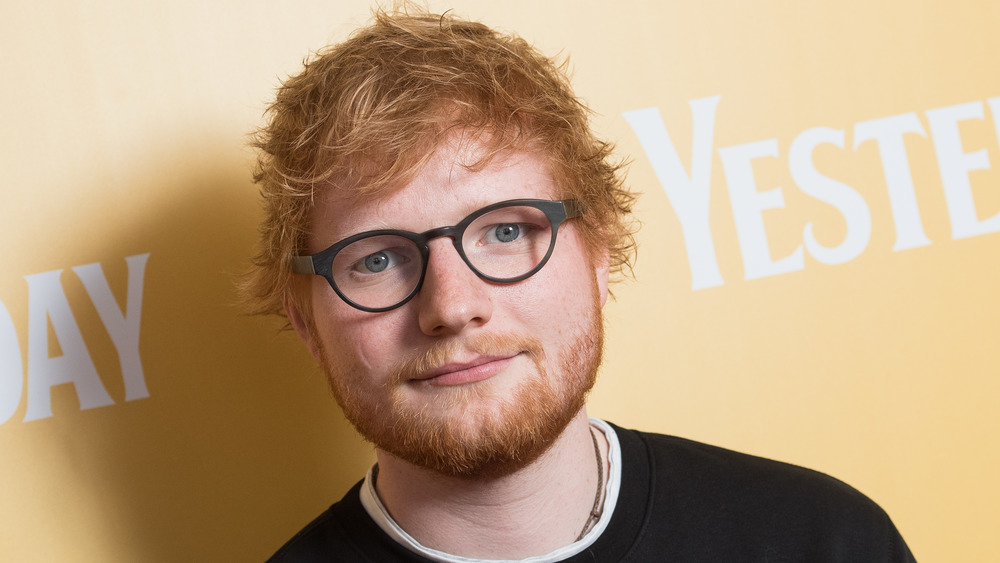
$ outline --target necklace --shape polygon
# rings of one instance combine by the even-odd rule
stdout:
[[[595,451],[598,473],[598,485],[593,507],[587,520],[581,532],[575,541],[580,541],[599,519],[601,514],[600,505],[602,497],[602,492],[604,484],[603,463],[597,439],[592,429],[590,431]]]

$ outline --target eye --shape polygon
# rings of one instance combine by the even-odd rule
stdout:
[[[362,273],[379,273],[399,265],[406,261],[401,255],[388,249],[369,254],[355,263],[354,269]]]
[[[522,225],[511,223],[509,224],[500,224],[493,227],[487,232],[486,243],[507,243],[512,242],[520,238]]]

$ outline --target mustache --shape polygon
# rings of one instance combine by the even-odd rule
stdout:
[[[541,343],[538,339],[510,334],[485,334],[462,340],[445,340],[437,342],[429,348],[416,356],[401,363],[392,371],[388,380],[389,385],[398,385],[422,375],[449,362],[453,358],[461,354],[470,352],[482,356],[511,356],[525,352],[537,365],[545,355]]]

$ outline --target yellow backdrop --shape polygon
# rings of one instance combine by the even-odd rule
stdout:
[[[1000,455],[998,449],[1000,306],[1000,79],[994,55],[1000,50],[1000,5],[989,1],[653,2],[480,0],[432,4],[526,36],[546,52],[571,54],[578,93],[596,109],[596,127],[633,160],[630,183],[643,194],[636,212],[643,225],[636,282],[620,284],[608,309],[608,358],[590,412],[627,426],[676,434],[824,470],[856,486],[886,508],[921,561],[996,561],[1000,554]],[[0,21],[2,142],[0,321],[0,560],[175,561],[261,560],[358,479],[373,457],[342,418],[302,347],[274,321],[239,316],[231,277],[247,266],[258,214],[245,142],[281,77],[296,71],[303,56],[368,20],[368,1],[94,2],[68,1],[8,4]]]

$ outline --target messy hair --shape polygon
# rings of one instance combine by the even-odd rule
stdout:
[[[612,273],[630,272],[635,247],[631,216],[634,197],[623,185],[620,162],[612,159],[612,145],[597,138],[589,127],[589,109],[573,94],[563,65],[543,56],[524,40],[451,15],[377,12],[371,25],[359,30],[344,42],[325,48],[304,62],[304,71],[287,79],[279,88],[274,102],[267,110],[267,123],[252,138],[259,155],[253,177],[262,194],[264,211],[260,247],[243,288],[251,312],[283,315],[285,301],[296,301],[290,257],[306,249],[310,213],[319,190],[337,190],[339,196],[363,201],[393,192],[419,172],[434,150],[456,130],[471,135],[485,146],[484,156],[470,167],[484,167],[491,158],[506,151],[531,150],[547,161],[560,197],[579,199],[585,210],[580,231],[593,255],[609,253]]]

